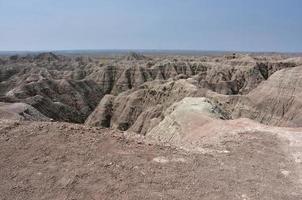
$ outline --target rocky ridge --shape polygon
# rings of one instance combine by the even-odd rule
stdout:
[[[81,57],[66,57],[57,55],[50,53],[45,53],[35,56],[13,56],[5,59],[1,64],[0,81],[0,98],[5,102],[22,102],[31,105],[43,114],[58,121],[64,121],[82,123],[96,107],[105,94],[111,94],[117,96],[122,93],[129,90],[135,90],[145,83],[156,81],[176,81],[180,79],[190,79],[196,82],[198,87],[208,89],[217,93],[231,95],[242,94],[246,94],[277,71],[281,69],[295,67],[299,61],[294,59],[290,60],[245,56],[239,55],[232,59],[220,57],[216,58],[208,57],[177,57],[173,58],[151,57],[142,56],[138,54],[128,56],[121,59],[104,59]],[[40,102],[46,102],[50,109],[48,109]],[[51,110],[65,110],[65,112],[51,112]]]

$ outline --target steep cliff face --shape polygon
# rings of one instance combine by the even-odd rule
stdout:
[[[115,97],[116,96],[110,95],[105,95],[100,102],[93,112],[92,112],[86,120],[85,123],[86,125],[95,126],[105,127],[109,128],[111,123],[111,119],[113,114],[113,105]]]
[[[302,66],[293,68],[281,70],[272,75],[268,80],[262,83],[255,89],[245,96],[243,96],[235,106],[235,111],[233,114],[234,118],[245,117],[251,118],[263,123],[268,124],[282,126],[287,126],[302,127],[302,118],[301,114],[302,110]]]

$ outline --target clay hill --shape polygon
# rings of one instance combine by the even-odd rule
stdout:
[[[235,54],[216,56],[144,55],[134,52],[127,55],[105,56],[65,56],[52,53],[43,53],[37,55],[2,57],[0,63],[0,199],[158,199],[219,199],[223,200],[280,199],[298,200],[302,198],[302,58],[289,55]]]

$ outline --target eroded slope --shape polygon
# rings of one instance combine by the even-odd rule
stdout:
[[[222,94],[230,95],[239,94],[246,94],[262,82],[269,78],[273,73],[281,69],[294,67],[299,64],[299,59],[276,57],[267,57],[243,55],[236,55],[233,57],[201,57],[179,56],[157,56],[149,57],[133,53],[128,56],[124,57],[94,58],[90,57],[68,57],[52,54],[54,53],[44,53],[34,56],[13,56],[1,59],[0,80],[0,97],[2,102],[21,102],[31,105],[44,115],[57,121],[65,121],[70,122],[83,123],[89,115],[96,107],[105,94],[111,94],[117,96],[123,92],[130,90],[137,91],[145,82],[160,81],[164,83],[181,79],[191,79],[196,82],[196,86]]]

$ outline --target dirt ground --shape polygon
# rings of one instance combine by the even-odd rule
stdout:
[[[294,161],[284,147],[286,143],[275,136],[261,133],[242,133],[240,139],[229,141],[224,144],[228,152],[199,154],[187,152],[171,147],[157,145],[138,139],[126,137],[122,133],[106,129],[93,128],[84,126],[64,123],[0,121],[0,200],[33,200],[56,199],[80,200],[123,199],[198,199],[249,200],[253,199],[270,200],[295,200],[302,199],[302,193]]]

